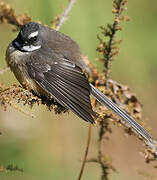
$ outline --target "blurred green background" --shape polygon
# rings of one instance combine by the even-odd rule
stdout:
[[[0,180],[41,180],[45,179],[72,180],[77,178],[81,165],[81,161],[83,157],[87,138],[88,124],[84,122],[71,113],[62,115],[55,115],[54,112],[50,112],[43,106],[38,107],[36,106],[31,110],[27,107],[20,106],[37,117],[33,119],[20,113],[12,108],[8,108],[6,112],[0,109],[0,130],[3,134],[0,137],[0,165],[6,166],[9,164],[17,165],[25,170],[23,173],[19,172],[0,173]],[[153,136],[157,138],[157,123],[156,119],[157,113],[156,109],[157,89],[157,82],[156,78],[157,74],[157,44],[157,2],[146,0],[130,0],[128,3],[128,9],[125,13],[131,17],[132,21],[128,23],[122,23],[123,31],[117,35],[124,40],[120,46],[120,54],[112,64],[111,75],[112,79],[129,86],[136,93],[144,107],[144,118],[149,126],[153,127],[152,132]],[[112,22],[113,16],[111,12],[112,8],[112,0],[78,0],[65,24],[62,26],[61,31],[73,38],[78,42],[84,55],[88,55],[89,59],[101,70],[101,64],[94,60],[99,56],[95,50],[98,43],[96,36],[100,32],[98,26]],[[110,136],[110,140],[105,142],[106,150],[106,154],[112,157],[113,164],[118,171],[118,173],[111,172],[110,179],[115,180],[133,179],[137,180],[150,179],[157,179],[156,171],[153,167],[154,163],[149,165],[144,162],[144,158],[139,155],[139,151],[143,150],[142,144],[134,136],[126,137],[122,129],[113,126],[113,132]],[[34,21],[40,20],[44,24],[50,24],[54,17],[62,12],[62,8],[68,4],[66,0],[9,0],[4,2],[10,3],[15,10],[17,14],[28,12]],[[11,25],[3,24],[0,27],[0,37],[1,41],[0,46],[0,68],[5,67],[5,51],[8,45],[15,37],[17,33],[12,33],[12,29]],[[84,180],[95,180],[100,179],[101,171],[99,164],[87,162],[83,177]],[[98,132],[97,128],[93,128],[92,140],[88,158],[97,157],[97,148]],[[18,83],[11,72],[9,71],[0,77],[0,81],[8,85]]]

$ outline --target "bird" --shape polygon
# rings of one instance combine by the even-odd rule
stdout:
[[[70,110],[78,116],[84,120],[93,124],[95,123],[96,113],[93,111],[90,98],[90,95],[94,96],[100,103],[110,109],[114,113],[120,117],[131,127],[139,134],[143,137],[148,145],[153,148],[155,147],[154,144],[155,141],[151,135],[131,116],[124,110],[115,103],[105,96],[102,92],[89,82],[85,72],[83,71],[88,71],[85,63],[82,57],[81,50],[77,43],[68,36],[60,32],[48,27],[38,23],[34,22],[30,22],[23,25],[20,30],[17,36],[9,45],[6,51],[6,61],[11,70],[14,74],[17,79],[23,87],[33,91],[36,95],[40,96],[44,95],[48,98],[52,98],[65,108]]]

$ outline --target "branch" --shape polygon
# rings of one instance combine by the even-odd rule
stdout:
[[[116,172],[116,170],[111,164],[111,162],[108,162],[108,161],[104,154],[104,146],[103,141],[106,137],[105,136],[107,132],[111,133],[112,132],[110,128],[109,127],[109,123],[108,118],[110,118],[106,116],[106,118],[102,121],[100,123],[99,138],[98,154],[98,161],[100,165],[102,170],[102,174],[101,179],[104,180],[109,180],[108,174],[109,176],[109,170],[111,169]]]
[[[0,173],[6,172],[7,173],[9,171],[13,171],[16,172],[14,171],[23,172],[25,171],[23,169],[18,167],[17,165],[15,166],[11,164],[6,167],[0,166]]]
[[[98,84],[97,84],[101,89],[102,92],[108,96],[115,102],[121,106],[123,104],[122,108],[126,110],[133,117],[137,120],[141,120],[142,114],[142,106],[135,95],[135,94],[131,93],[129,88],[126,86],[118,84],[116,84],[109,80],[109,77],[111,65],[111,60],[113,60],[113,57],[117,55],[119,52],[119,47],[116,46],[122,41],[120,40],[115,40],[116,33],[117,31],[122,29],[123,28],[119,27],[119,22],[122,20],[128,21],[130,20],[127,16],[123,16],[121,17],[122,12],[126,9],[125,6],[127,2],[126,0],[113,0],[113,4],[114,8],[112,11],[115,15],[114,21],[113,24],[109,24],[105,27],[100,27],[101,31],[102,29],[102,34],[103,38],[102,39],[99,35],[98,38],[99,42],[100,40],[100,44],[97,48],[97,50],[103,57],[99,60],[104,63],[105,69],[105,73],[103,73],[96,78],[95,76],[94,80],[98,80]],[[111,112],[107,110],[103,107],[99,106],[97,111],[101,118],[99,123],[100,127],[99,133],[98,162],[100,163],[102,171],[102,180],[107,180],[108,178],[108,170],[111,169],[115,170],[114,169],[110,164],[108,164],[105,158],[104,153],[104,149],[103,140],[104,142],[106,132],[109,130],[109,126],[108,119],[113,119],[111,120],[115,123],[113,124],[119,124],[124,126],[125,127],[125,131],[129,134],[133,134],[133,133],[145,144],[145,142],[138,133],[137,133],[125,123],[118,117],[117,117]],[[152,145],[155,146],[153,147],[148,144],[145,145],[149,146],[151,147],[145,151],[145,154],[146,162],[148,162],[156,159],[156,156],[154,148],[157,144]],[[95,84],[95,81],[92,82]]]
[[[97,51],[103,55],[103,58],[100,60],[104,62],[105,69],[106,87],[108,90],[108,82],[110,71],[111,65],[111,61],[115,55],[116,55],[119,53],[119,49],[116,45],[120,43],[122,41],[120,40],[116,41],[115,38],[116,32],[119,30],[121,30],[121,26],[120,28],[118,25],[121,19],[122,20],[129,20],[129,19],[125,17],[126,18],[122,17],[120,20],[120,17],[125,8],[123,7],[126,5],[127,1],[125,0],[114,0],[113,3],[114,8],[111,12],[115,14],[115,16],[113,24],[107,24],[107,26],[105,27],[101,26],[100,28],[102,31],[103,36],[106,38],[108,38],[108,42],[107,40],[102,40],[102,37],[101,39],[99,35],[98,38],[99,42],[100,40],[100,44],[97,48]]]
[[[16,26],[17,29],[16,30],[20,28],[20,27],[26,23],[30,22],[31,20],[31,18],[25,13],[17,16],[16,14],[15,16],[15,12],[14,9],[8,4],[3,3],[5,2],[0,2],[0,23],[6,23]]]
[[[113,25],[112,25],[110,37],[108,44],[108,50],[106,54],[106,65],[105,63],[106,70],[106,74],[105,72],[106,77],[106,81],[107,85],[106,83],[107,87],[108,87],[108,82],[110,70],[111,63],[112,51],[112,46],[115,36],[115,32],[116,34],[118,24],[120,21],[119,19],[122,12],[122,7],[124,4],[124,0],[119,0],[119,5],[117,2],[117,7],[115,9],[115,17]]]
[[[98,36],[99,42],[100,40],[100,44],[97,48],[97,51],[103,55],[103,57],[100,61],[104,62],[105,70],[105,81],[106,89],[104,90],[109,90],[109,83],[108,83],[111,65],[111,60],[112,60],[114,56],[118,54],[118,47],[115,46],[121,42],[119,41],[115,41],[115,36],[117,31],[121,29],[118,26],[118,25],[120,21],[120,16],[124,8],[123,8],[126,3],[126,0],[114,0],[113,3],[114,9],[113,13],[115,13],[115,17],[114,21],[112,25],[108,24],[107,27],[100,27],[102,31],[102,33],[104,37],[108,37],[109,39],[108,41],[104,40]],[[107,132],[111,132],[109,125],[108,119],[111,118],[111,115],[108,116],[107,113],[103,116],[105,117],[101,120],[100,121],[99,126],[100,124],[99,137],[98,156],[98,161],[100,164],[102,170],[102,174],[101,179],[103,180],[107,180],[109,179],[108,174],[109,176],[109,171],[110,169],[115,170],[110,163],[107,163],[107,161],[104,155],[103,140],[105,139],[105,135]]]
[[[87,144],[84,157],[81,168],[78,180],[81,180],[81,178],[83,174],[84,169],[87,158],[89,147],[91,138],[92,126],[90,123],[88,133],[88,137]]]
[[[65,22],[66,21],[69,14],[73,6],[76,2],[76,0],[69,0],[69,3],[67,7],[64,11],[60,18],[57,16],[53,23],[54,28],[55,28],[58,32],[61,27]]]

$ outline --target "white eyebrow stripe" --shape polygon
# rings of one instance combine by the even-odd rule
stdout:
[[[32,33],[28,36],[29,39],[38,35],[39,32],[37,31]]]

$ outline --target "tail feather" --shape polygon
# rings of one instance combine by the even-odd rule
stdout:
[[[156,148],[154,145],[155,142],[150,134],[137,122],[136,122],[134,118],[130,116],[127,112],[123,110],[114,103],[108,98],[100,91],[91,84],[90,83],[91,87],[91,93],[100,103],[104,105],[110,109],[116,114],[119,116],[126,122],[137,132],[146,140],[147,140],[147,144],[152,148],[155,149],[153,148],[157,149]]]

